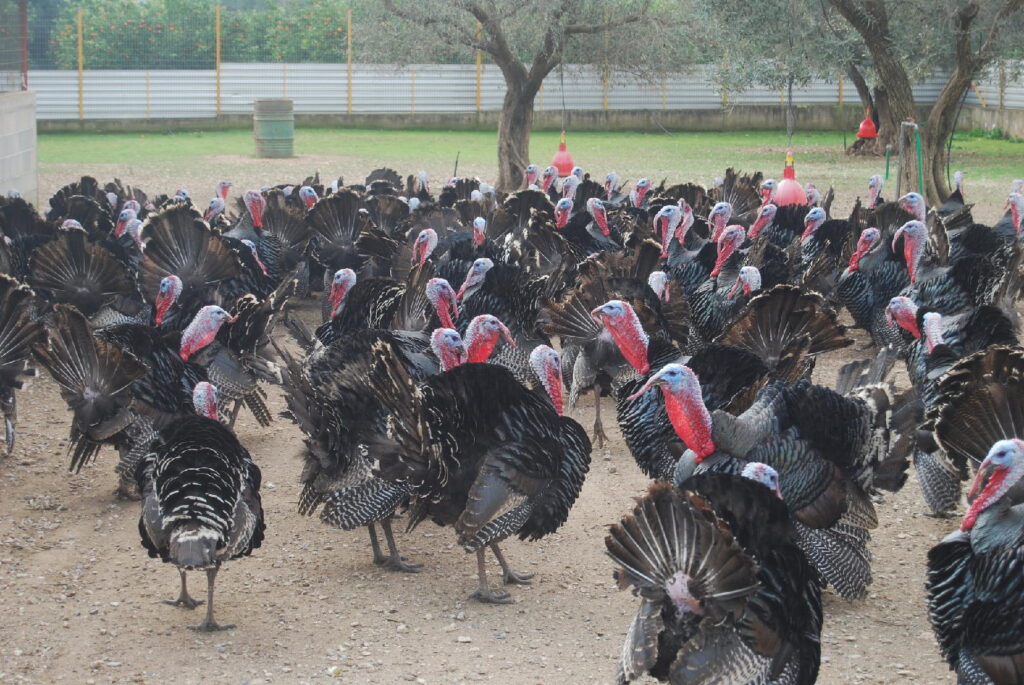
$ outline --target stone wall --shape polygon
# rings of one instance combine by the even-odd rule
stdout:
[[[36,94],[30,91],[0,93],[0,194],[4,194],[13,189],[18,191],[28,201],[38,204],[36,137]]]

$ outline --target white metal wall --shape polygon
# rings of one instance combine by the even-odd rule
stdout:
[[[600,70],[590,66],[566,65],[562,76],[556,71],[546,79],[535,105],[540,110],[559,110],[563,105],[570,110],[604,110],[609,110],[718,109],[734,105],[775,105],[783,102],[782,93],[761,87],[724,95],[711,78],[711,67],[698,67],[652,83],[626,74],[612,73],[606,89]],[[82,118],[91,119],[211,118],[217,115],[216,74],[213,70],[151,71],[86,71],[83,77]],[[357,64],[352,66],[351,111],[355,113],[469,113],[477,111],[475,65],[402,65]],[[328,114],[349,112],[348,78],[345,64],[268,64],[236,63],[221,65],[221,112],[225,114],[251,114],[254,99],[277,97],[293,98],[297,114]],[[79,117],[78,80],[77,71],[29,71],[29,87],[38,94],[38,119],[75,119]],[[504,93],[504,81],[496,65],[482,65],[479,111],[499,111]],[[834,105],[840,102],[839,84],[817,81],[793,90],[797,105]],[[934,102],[945,80],[938,74],[913,87],[917,101]],[[1004,107],[1024,110],[1024,80],[1009,83],[1004,94]],[[998,106],[998,81],[994,76],[977,83],[986,107]],[[847,83],[843,98],[845,103],[857,103],[856,91]],[[973,90],[965,101],[970,105],[982,105]]]

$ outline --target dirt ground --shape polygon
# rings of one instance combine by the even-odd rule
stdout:
[[[301,433],[286,419],[262,430],[246,412],[239,417],[238,435],[263,470],[267,538],[251,557],[229,563],[218,577],[217,616],[237,629],[205,635],[186,630],[202,615],[161,604],[178,593],[175,568],[149,558],[138,540],[138,503],[115,500],[114,450],[103,450],[97,462],[76,475],[67,473],[68,414],[53,382],[44,375],[19,395],[19,441],[13,456],[0,459],[0,655],[0,682],[307,682],[311,681],[448,683],[486,681],[505,683],[610,682],[627,628],[637,605],[635,598],[616,589],[602,542],[606,526],[621,517],[647,485],[619,437],[610,400],[604,406],[611,444],[594,452],[591,472],[568,521],[559,532],[537,543],[510,542],[504,547],[514,568],[536,572],[533,585],[511,587],[516,604],[490,607],[466,599],[475,586],[475,559],[456,546],[451,531],[426,524],[397,538],[404,554],[426,565],[420,574],[390,573],[372,565],[366,531],[342,532],[296,514]],[[868,599],[851,603],[826,595],[820,683],[954,682],[939,655],[925,615],[923,581],[926,551],[956,526],[956,521],[929,518],[913,473],[905,489],[878,504],[880,526],[873,534],[874,582]],[[816,381],[830,383],[839,364],[871,354],[859,349],[865,336],[855,334],[857,345],[819,359]],[[588,430],[593,421],[592,399],[586,397],[574,414]],[[44,196],[70,177],[65,173],[43,175]],[[270,388],[270,406],[275,412],[284,409],[280,389]],[[189,588],[201,597],[206,580],[194,573]],[[309,317],[314,309],[308,302],[297,305]]]

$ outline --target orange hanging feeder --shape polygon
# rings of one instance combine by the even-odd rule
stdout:
[[[866,111],[864,120],[860,123],[857,134],[857,138],[864,139],[873,139],[877,137],[877,129],[875,124],[871,115],[871,109],[869,106]]]
[[[566,142],[566,133],[562,130],[558,149],[552,160],[552,164],[557,170],[560,176],[565,177],[570,175],[575,165],[571,154],[568,152]]]
[[[783,179],[778,185],[775,196],[777,206],[792,205],[807,205],[807,199],[804,189],[796,179],[793,152],[792,148],[788,148],[783,173]]]

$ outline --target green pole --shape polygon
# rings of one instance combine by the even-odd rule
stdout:
[[[890,164],[892,148],[891,145],[887,145],[885,151],[885,176],[884,180],[888,181],[890,177]]]

